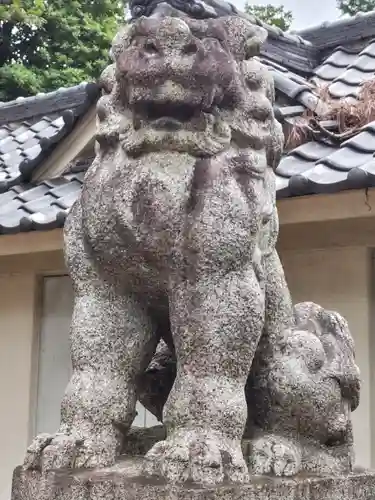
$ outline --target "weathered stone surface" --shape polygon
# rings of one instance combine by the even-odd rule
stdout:
[[[284,138],[272,110],[272,78],[259,62],[251,59],[265,38],[265,31],[242,18],[232,17],[203,21],[168,17],[160,19],[140,19],[118,33],[112,49],[115,66],[103,76],[106,93],[98,103],[98,154],[86,176],[82,194],[69,215],[65,229],[66,260],[74,283],[76,299],[72,325],[72,353],[74,373],[63,402],[61,427],[56,435],[38,437],[29,449],[24,466],[46,470],[55,467],[112,465],[122,446],[122,433],[128,430],[133,419],[137,392],[137,379],[149,363],[161,335],[176,349],[178,373],[163,413],[168,437],[148,452],[145,473],[182,481],[190,479],[210,484],[220,482],[227,476],[237,483],[248,480],[248,472],[241,450],[241,440],[247,417],[244,388],[264,324],[267,278],[262,261],[275,259],[277,221],[273,167],[278,163]],[[281,267],[273,269],[280,289],[272,288],[281,314],[291,323],[290,302]]]
[[[146,428],[133,427],[125,437],[121,454],[129,456],[145,456],[151,448],[157,443],[166,439],[166,429],[161,425],[152,427]],[[250,460],[252,443],[245,435],[241,442],[242,453],[247,462]]]
[[[166,5],[171,8],[190,17],[200,19],[214,18],[222,16],[235,15],[243,15],[245,14],[240,12],[231,4],[222,0],[212,0],[200,1],[192,0],[186,1],[172,0],[168,0],[168,2],[162,2],[159,0],[131,0],[129,3],[130,10],[133,18],[155,15],[155,12],[165,12],[165,7]]]
[[[280,159],[284,137],[273,113],[274,84],[266,69],[252,56],[257,55],[267,32],[244,18],[232,15],[197,21],[164,4],[156,17],[140,18],[118,32],[112,47],[113,64],[102,75],[103,95],[98,104],[97,155],[86,176],[81,196],[70,212],[65,227],[65,255],[76,293],[71,335],[73,374],[62,405],[61,426],[56,434],[38,436],[30,446],[24,463],[25,477],[48,476],[48,470],[113,466],[121,450],[145,454],[143,474],[176,483],[191,482],[209,487],[225,482],[242,483],[249,481],[248,452],[252,474],[296,475],[304,471],[339,475],[352,470],[352,443],[350,413],[358,404],[359,380],[350,333],[342,317],[307,302],[294,308],[276,250],[278,220],[273,170]],[[166,436],[147,449],[128,431],[134,418],[137,396],[165,424]],[[82,472],[73,480],[79,498],[86,496]],[[109,488],[108,499],[115,483],[107,482],[92,489]],[[247,421],[245,437],[252,441],[240,448]],[[164,342],[149,365],[161,338]],[[50,490],[54,483],[48,480],[43,486]]]
[[[354,344],[346,321],[337,313],[328,311],[313,303],[306,302],[294,306],[295,326],[284,331],[283,336],[274,347],[272,356],[268,356],[267,350],[262,351],[262,343],[259,350],[260,356],[255,359],[246,391],[249,407],[249,432],[252,438],[252,472],[258,474],[294,475],[301,471],[328,474],[343,474],[351,471],[354,462],[351,411],[357,408],[359,401],[360,380],[359,371],[354,359]]]
[[[294,306],[295,326],[284,331],[271,350],[261,341],[255,357],[245,391],[248,404],[248,420],[244,438],[250,441],[252,472],[259,474],[294,475],[302,471],[319,473],[342,474],[351,470],[354,463],[351,412],[358,406],[360,385],[359,372],[354,359],[354,344],[346,321],[339,314],[326,310],[315,304],[307,302]],[[176,372],[175,357],[166,345],[162,345],[142,378],[142,404],[159,418],[162,413],[162,402],[167,400]]]
[[[162,441],[166,438],[166,431],[163,425],[148,428],[134,427],[130,429],[126,436],[121,450],[121,454],[131,456],[144,456],[157,442]]]
[[[173,500],[323,500],[375,500],[375,473],[359,471],[343,477],[299,477],[292,479],[261,476],[253,477],[247,485],[235,486],[226,483],[219,487],[203,488],[196,485],[173,485],[159,479],[147,479],[142,476],[142,459],[123,459],[112,468],[96,471],[85,471],[74,474],[65,471],[51,472],[44,476],[34,471],[22,471],[21,467],[15,470],[12,500]]]

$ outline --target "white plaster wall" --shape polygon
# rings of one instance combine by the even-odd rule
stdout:
[[[43,280],[43,302],[40,333],[39,350],[37,403],[36,408],[36,434],[43,432],[54,432],[58,428],[60,419],[60,403],[71,374],[71,365],[69,345],[69,333],[73,307],[73,292],[70,278],[66,276],[48,277]],[[156,419],[138,403],[137,408],[138,414],[133,425],[140,426],[151,426],[157,423]]]
[[[30,412],[30,388],[32,368],[31,364],[32,360],[34,319],[34,303],[36,284],[34,275],[16,275],[0,276],[0,500],[9,500],[12,474],[14,467],[22,463],[29,438],[30,424],[29,416]]]
[[[43,280],[43,300],[41,314],[39,341],[37,389],[36,420],[34,430],[34,434],[56,432],[59,426],[60,418],[60,404],[71,374],[71,365],[69,345],[69,332],[73,306],[73,292],[70,278],[66,276],[48,277]]]
[[[71,374],[71,364],[69,346],[69,333],[73,307],[73,292],[70,278],[66,276],[59,277],[48,277],[43,280],[43,302],[40,335],[37,406],[36,411],[36,433],[47,432],[54,432],[58,428],[60,419],[60,403]],[[151,426],[157,423],[156,419],[138,403],[137,408],[138,414],[133,425],[140,426]]]
[[[354,434],[357,465],[367,467],[371,465],[371,433],[374,427],[371,421],[370,374],[370,346],[369,342],[370,334],[370,259],[366,248],[350,248],[348,248],[279,252],[292,295],[294,303],[307,300],[311,300],[325,307],[338,311],[348,320],[356,344],[356,359],[361,371],[362,385],[360,406],[353,414]]]

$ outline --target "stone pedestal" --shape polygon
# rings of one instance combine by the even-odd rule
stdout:
[[[15,469],[12,500],[201,500],[355,500],[375,500],[375,472],[359,471],[345,477],[301,477],[292,479],[264,477],[254,477],[249,484],[240,486],[226,485],[213,488],[205,488],[195,485],[180,486],[168,484],[162,481],[145,479],[141,473],[142,458],[124,457],[114,467],[97,471],[67,472],[69,471],[50,472],[44,476],[36,471],[23,472],[21,468]]]

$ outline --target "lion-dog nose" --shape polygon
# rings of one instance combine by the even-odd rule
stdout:
[[[195,36],[186,22],[181,19],[171,17],[162,19],[141,19],[133,28],[132,41],[118,56],[116,62],[119,71],[135,82],[151,79],[155,85],[166,79],[178,79],[185,78],[195,72],[202,72],[201,66],[205,56],[205,52],[202,40]]]
[[[164,70],[168,71],[173,68],[177,72],[181,72],[184,68],[191,71],[197,59],[202,60],[204,57],[204,51],[202,42],[192,34],[189,27],[183,20],[172,18],[167,18],[162,21],[154,36],[150,36],[145,39],[142,49],[145,58],[151,64],[157,64],[158,60],[163,61]]]

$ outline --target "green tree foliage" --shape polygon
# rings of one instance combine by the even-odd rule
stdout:
[[[291,11],[286,10],[284,6],[275,6],[270,4],[264,5],[254,5],[247,3],[245,7],[245,11],[250,14],[256,17],[266,23],[272,25],[276,26],[280,28],[285,31],[289,29],[291,25],[293,20],[293,16]]]
[[[0,6],[0,100],[4,101],[41,92],[54,90],[60,87],[73,85],[97,78],[109,60],[108,52],[119,21],[123,18],[123,6],[118,2],[111,0],[13,0],[12,4]]]
[[[352,16],[359,12],[369,12],[375,9],[375,0],[337,0],[337,5],[340,10],[343,14],[347,14]]]

